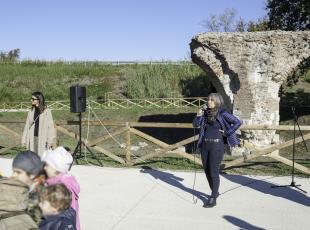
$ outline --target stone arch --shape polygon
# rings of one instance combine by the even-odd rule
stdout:
[[[279,121],[279,101],[280,99],[278,94],[280,87],[287,78],[296,68],[301,63],[310,57],[310,31],[287,32],[285,31],[268,31],[264,32],[226,33],[203,33],[193,37],[190,44],[192,61],[210,74],[211,81],[219,93],[221,93],[225,99],[226,104],[233,110],[233,113],[243,120],[244,124],[278,125]],[[246,138],[258,145],[266,145],[271,143],[278,142],[277,136],[274,131],[250,131],[245,134]]]

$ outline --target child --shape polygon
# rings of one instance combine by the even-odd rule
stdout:
[[[65,148],[60,146],[53,150],[49,150],[44,152],[42,156],[42,160],[45,164],[44,169],[46,173],[48,178],[46,181],[47,185],[50,185],[62,183],[71,191],[72,195],[72,200],[71,207],[75,210],[76,214],[76,230],[80,230],[79,213],[79,207],[78,202],[80,189],[79,185],[74,176],[69,175],[68,173],[70,166],[73,161],[73,157],[69,152],[65,150]]]
[[[29,151],[24,151],[17,154],[13,161],[12,168],[13,166],[13,174],[11,178],[0,178],[0,208],[1,206],[0,215],[0,229],[23,230],[38,229],[36,224],[27,211],[29,211],[29,196],[30,188],[37,186],[37,177],[42,170],[42,163],[40,159],[36,153]]]
[[[71,192],[67,189],[65,185],[61,184],[51,185],[46,187],[41,190],[40,195],[40,201],[39,205],[42,212],[43,217],[41,222],[39,225],[39,230],[76,230],[75,218],[76,220],[75,211],[70,207],[71,201]]]
[[[13,160],[12,166],[13,168],[13,172],[12,177],[26,184],[30,188],[30,192],[31,192],[37,189],[37,187],[43,183],[44,179],[41,174],[43,170],[43,164],[39,156],[35,153],[31,151],[27,150],[27,151],[20,152]]]

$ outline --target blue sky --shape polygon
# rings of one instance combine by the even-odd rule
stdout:
[[[162,60],[178,61],[188,59],[190,51],[189,44],[192,37],[199,33],[207,31],[201,24],[212,14],[219,14],[224,12],[225,8],[233,8],[237,10],[237,15],[246,20],[256,20],[266,14],[264,0],[100,0],[0,0],[0,9],[1,32],[0,41],[0,50],[6,52],[15,48],[21,48],[21,59],[33,59],[56,60],[60,59],[68,61],[83,60],[114,61],[139,61]]]

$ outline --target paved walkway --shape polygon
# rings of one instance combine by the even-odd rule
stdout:
[[[257,176],[221,175],[220,195],[217,206],[211,209],[202,208],[202,205],[210,193],[204,174],[199,171],[196,178],[195,187],[193,191],[194,172],[166,171],[147,169],[103,168],[92,166],[73,166],[71,173],[76,176],[81,186],[80,203],[80,214],[82,229],[89,230],[173,230],[204,230],[208,229],[225,230],[243,229],[250,230],[272,229],[277,230],[306,230],[310,229],[309,219],[310,215],[310,179],[302,178],[295,178],[296,183],[301,185],[302,190],[306,190],[308,195],[290,187],[278,188],[271,188],[270,185],[283,185],[290,184],[292,178],[288,177]],[[0,169],[9,175],[11,161],[6,159],[0,159]]]

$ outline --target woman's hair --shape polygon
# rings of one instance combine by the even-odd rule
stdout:
[[[45,102],[44,96],[41,92],[37,91],[35,92],[34,93],[33,91],[32,96],[36,97],[39,101],[39,105],[38,106],[40,113],[42,113],[46,107]]]
[[[56,208],[60,212],[64,210],[69,208],[71,206],[72,196],[70,190],[63,184],[53,184],[55,185],[50,185],[41,189],[39,193],[40,202],[47,201],[49,202],[52,207]]]
[[[219,108],[224,106],[224,101],[222,97],[219,93],[212,93],[208,95],[208,97],[213,99],[215,103],[216,108]]]

